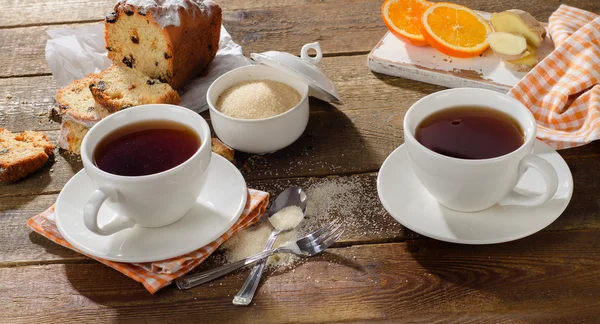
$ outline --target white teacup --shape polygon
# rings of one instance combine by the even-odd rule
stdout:
[[[181,219],[193,206],[205,184],[207,176],[206,171],[211,159],[211,138],[209,126],[201,116],[189,109],[178,106],[163,104],[153,104],[129,108],[111,115],[94,125],[85,136],[81,148],[81,156],[85,172],[97,188],[90,197],[84,208],[84,223],[89,230],[100,235],[109,235],[135,225],[146,227],[159,227],[168,225]],[[98,168],[93,161],[94,149],[105,136],[126,125],[151,120],[163,120],[177,122],[185,125],[197,133],[201,141],[198,151],[186,161],[168,170],[154,174],[142,176],[122,176],[108,173]],[[108,224],[99,226],[97,219],[98,212],[103,203],[109,204],[112,209],[118,211]]]
[[[434,93],[423,98],[411,106],[404,119],[404,138],[413,169],[420,182],[439,203],[451,209],[464,212],[473,212],[486,209],[498,203],[532,206],[542,204],[549,200],[556,192],[558,185],[557,173],[547,161],[532,154],[535,142],[537,125],[531,112],[520,102],[508,96],[489,90],[470,88],[457,88]],[[501,111],[509,115],[518,122],[524,132],[524,143],[516,150],[505,155],[489,159],[473,160],[455,158],[439,154],[425,147],[416,140],[415,133],[418,126],[423,119],[440,110],[458,106],[483,106]],[[536,196],[526,196],[513,191],[520,178],[530,168],[534,168],[543,176],[546,186],[542,195]]]

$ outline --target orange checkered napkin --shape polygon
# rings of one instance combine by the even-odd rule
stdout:
[[[564,5],[562,5],[550,16],[548,30],[555,44],[555,50],[528,73],[508,94],[520,101],[532,111],[538,123],[538,137],[556,149],[562,149],[583,145],[600,138],[600,16],[583,10]]]
[[[171,283],[175,279],[187,273],[197,266],[212,254],[215,250],[235,233],[248,227],[257,222],[266,209],[269,199],[269,194],[258,190],[249,189],[247,202],[244,210],[238,221],[225,233],[215,241],[197,250],[181,256],[162,261],[143,263],[123,263],[110,261],[87,255],[76,249],[62,237],[55,224],[54,205],[43,212],[29,219],[27,225],[41,235],[63,246],[85,255],[113,268],[131,278],[143,284],[146,289],[152,294]]]

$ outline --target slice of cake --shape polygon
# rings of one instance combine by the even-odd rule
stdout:
[[[57,92],[56,99],[58,106],[58,111],[64,118],[75,121],[88,127],[92,127],[96,123],[111,113],[108,110],[102,106],[96,103],[89,88],[90,83],[96,78],[97,74],[91,74],[84,78],[73,82],[69,85],[61,89]]]
[[[150,78],[141,71],[133,69],[121,64],[113,64],[112,66],[98,74],[92,81],[89,86],[91,92],[95,102],[106,108],[111,112],[115,112],[121,109],[137,105],[158,103],[179,104],[180,100],[179,96],[175,90],[167,83],[163,83],[156,79]]]
[[[221,22],[221,8],[213,1],[191,0],[124,0],[117,3],[113,12],[106,17],[105,26],[105,39],[109,58],[116,63],[120,63],[139,70],[153,78],[169,83],[174,89],[178,89],[191,79],[199,74],[214,58],[219,46]]]
[[[61,124],[59,137],[58,142],[58,146],[63,149],[68,151],[74,154],[80,154],[80,150],[83,139],[89,130],[89,128],[83,125],[71,120],[64,120]]]
[[[53,154],[54,146],[48,139],[44,133],[32,131],[26,131],[22,133],[13,133],[5,129],[0,128],[0,181],[5,182],[14,182],[34,172],[43,166]]]
[[[224,157],[231,162],[234,162],[234,157],[235,151],[231,148],[222,142],[217,138],[211,138],[211,147],[213,152],[220,155]]]

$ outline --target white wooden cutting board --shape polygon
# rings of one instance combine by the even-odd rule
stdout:
[[[451,88],[464,87],[473,87],[489,89],[503,93],[507,92],[527,73],[513,71],[507,68],[502,61],[489,49],[479,57],[464,59],[447,56],[429,46],[413,46],[402,41],[388,31],[385,36],[381,39],[368,56],[368,65],[371,70],[378,73],[439,85]],[[554,45],[550,37],[546,37],[538,51],[540,61],[544,58],[554,49]],[[491,14],[483,12],[478,12],[484,19],[488,19]]]

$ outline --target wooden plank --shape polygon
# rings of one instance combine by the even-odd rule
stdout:
[[[280,180],[250,181],[247,186],[271,193],[273,198],[286,188],[293,185],[305,188],[309,194],[309,206],[306,219],[301,226],[301,233],[310,232],[335,219],[340,219],[345,225],[346,231],[340,242],[344,245],[398,241],[419,237],[415,233],[403,227],[387,214],[380,203],[377,195],[375,174],[367,174],[347,177],[322,179],[308,178],[295,178]],[[35,262],[70,262],[86,258],[45,239],[24,226],[29,218],[43,211],[56,201],[57,194],[49,195],[0,198],[0,236],[5,244],[0,245],[0,267]],[[324,188],[331,188],[335,185],[340,188],[336,195],[346,197],[343,208],[334,205],[335,198],[331,192],[317,201],[313,201],[316,193],[322,193]],[[350,197],[361,196],[360,204]]]
[[[336,106],[317,100],[311,100],[311,110],[313,118],[319,118],[321,112],[332,112],[342,116],[341,112],[360,110],[365,110],[369,111],[384,108],[391,108],[402,114],[415,102],[426,95],[444,89],[441,87],[420,82],[371,73],[365,63],[367,55],[356,55],[354,56],[325,57],[319,65],[337,86],[345,104]],[[54,105],[54,98],[57,87],[50,76],[31,77],[0,79],[0,125],[8,128],[12,131],[35,130],[58,130],[59,124],[48,120],[47,109]],[[582,157],[600,157],[600,143],[594,143],[578,148],[560,151],[566,159]],[[402,117],[398,120],[388,120],[384,119],[371,121],[377,124],[393,122],[393,127],[399,131],[381,135],[396,140],[402,124]],[[204,112],[203,117],[208,118],[208,114]],[[349,156],[358,152],[348,152]],[[290,158],[297,155],[290,154]]]
[[[62,247],[34,232],[26,226],[27,220],[31,217],[43,211],[54,203],[58,195],[52,194],[50,195],[42,195],[22,197],[4,198],[0,198],[0,232],[2,232],[2,244],[0,246],[0,267],[5,266],[12,266],[16,264],[27,262],[35,262],[43,263],[48,261],[59,260],[62,262],[67,262],[75,260],[81,261],[87,259],[81,255],[68,249]]]
[[[101,264],[63,264],[0,269],[0,309],[6,322],[48,322],[133,321],[137,322],[166,320],[170,322],[201,319],[207,322],[239,321],[245,323],[298,322],[326,322],[387,320],[465,323],[492,322],[594,322],[600,313],[600,267],[600,244],[597,239],[599,231],[580,231],[565,233],[543,233],[513,243],[483,246],[468,246],[443,243],[431,240],[415,240],[404,243],[374,244],[330,249],[321,256],[309,259],[294,268],[268,274],[259,289],[252,307],[235,307],[230,301],[245,279],[247,270],[186,291],[180,291],[171,286],[151,296],[136,282]]]
[[[493,1],[479,0],[455,0],[451,2],[467,6],[474,10],[490,12],[499,12],[511,9],[520,9],[528,12],[539,21],[547,21],[551,14],[557,9],[560,4],[563,4],[575,7],[596,13],[600,12],[600,4],[595,1],[585,0],[563,0],[559,1],[549,0],[541,0],[533,2],[514,0]]]
[[[273,198],[286,188],[293,185],[305,188],[309,193],[309,197],[314,200],[315,194],[324,194],[320,201],[309,201],[308,217],[302,227],[308,230],[312,230],[335,218],[343,220],[346,231],[340,242],[345,245],[370,243],[395,242],[418,237],[416,234],[397,223],[383,208],[379,201],[376,188],[376,174],[364,174],[355,176],[331,177],[323,179],[309,178],[294,178],[271,180],[252,180],[247,183],[249,187],[270,192]],[[13,266],[19,264],[29,264],[33,262],[72,262],[86,259],[34,233],[24,225],[27,219],[49,207],[56,200],[57,194],[49,195],[8,197],[0,198],[0,236],[5,244],[0,245],[0,266]],[[575,180],[574,194],[571,203],[561,217],[543,231],[600,230],[600,198],[597,194],[600,190],[600,182],[585,180],[599,177],[598,171],[589,173],[594,169],[592,165],[597,159],[590,159],[569,161]],[[356,197],[356,200],[345,199],[341,206],[329,209],[322,207],[333,202],[335,196]],[[336,192],[328,190],[333,188],[343,188]]]
[[[402,142],[401,126],[404,110],[390,109],[373,109],[371,110],[351,110],[345,114],[339,111],[325,112],[313,114],[305,133],[300,139],[290,146],[266,157],[254,157],[253,160],[257,161],[257,167],[243,173],[246,179],[264,179],[281,177],[310,176],[323,176],[331,174],[369,172],[378,170],[385,157]],[[8,196],[58,192],[71,177],[81,169],[81,162],[69,155],[60,153],[56,155],[55,162],[33,175],[14,184],[0,184],[0,196]],[[57,142],[59,131],[46,132],[53,142]],[[249,155],[239,154],[240,168],[246,163]],[[386,121],[386,125],[380,125],[381,121]]]
[[[50,73],[44,56],[46,40],[49,38],[46,34],[46,30],[57,27],[53,26],[43,26],[39,27],[6,29],[0,29],[0,43],[3,49],[3,55],[0,55],[0,78],[5,77],[46,74]]]
[[[331,57],[324,58],[319,65],[337,86],[340,94],[346,104],[334,106],[319,100],[311,100],[311,112],[334,111],[342,111],[381,108],[395,108],[406,110],[413,103],[426,94],[440,90],[444,88],[436,86],[413,81],[373,74],[365,64],[366,55]],[[14,131],[31,130],[57,130],[60,124],[48,122],[47,109],[55,105],[55,97],[58,87],[50,76],[26,77],[0,79],[0,124]],[[209,114],[203,114],[207,119]]]
[[[386,30],[379,16],[381,0],[352,1],[334,0],[316,4],[310,3],[305,5],[256,8],[230,11],[226,6],[222,22],[232,35],[233,39],[243,46],[246,54],[271,50],[286,51],[298,55],[302,44],[319,41],[325,54],[332,55],[343,53],[365,53],[371,50]],[[44,57],[44,48],[47,37],[45,31],[56,26],[33,26],[35,27],[0,29],[0,42],[4,47],[6,55],[0,56],[0,77],[36,75],[49,73]],[[519,2],[515,0],[510,3],[503,2],[502,7],[486,0],[464,1],[470,8],[491,12],[516,7],[529,11],[538,19],[545,21],[556,8],[556,3],[550,0],[532,3]],[[582,0],[568,2],[577,7],[600,11],[600,4]],[[77,0],[76,7],[70,8],[66,13],[88,12],[87,6],[81,7],[84,2]],[[64,17],[68,23],[73,20]],[[16,14],[20,17],[26,15]]]
[[[258,164],[250,171],[244,171],[245,179],[264,179],[281,177],[308,176],[322,176],[339,173],[358,173],[376,171],[387,154],[400,144],[402,139],[400,128],[403,112],[391,109],[349,111],[346,115],[340,112],[330,112],[314,114],[310,121],[306,132],[298,141],[287,148],[265,157],[251,157]],[[81,169],[81,162],[75,157],[62,153],[56,154],[55,161],[35,174],[14,184],[0,184],[0,196],[11,196],[58,192],[73,175]],[[46,132],[53,142],[57,142],[59,131]],[[249,155],[237,154],[241,168],[246,162]],[[388,120],[389,124],[382,126],[377,123],[382,120]]]
[[[31,0],[26,2],[9,0],[0,13],[0,28],[71,23],[81,22],[98,21],[102,20],[105,16],[112,8],[117,1],[113,0],[100,0],[91,2],[84,0]],[[219,0],[218,3],[223,9],[228,11],[245,9],[268,8],[287,6],[296,6],[324,2],[315,0],[311,1],[295,0],[274,0],[270,1],[252,0],[238,1],[240,0]]]
[[[576,158],[589,158],[596,157],[600,156],[600,141],[596,141],[590,143],[583,146],[578,147],[569,149],[561,150],[559,152],[563,158],[567,159]]]
[[[235,41],[242,45],[246,54],[271,50],[281,50],[298,54],[303,44],[320,40],[324,53],[367,51],[375,44],[385,28],[381,23],[379,16],[355,14],[355,6],[345,4],[340,6],[341,0],[321,4],[304,6],[300,9],[296,7],[280,7],[223,12],[223,23]],[[47,37],[46,30],[56,26],[37,26],[24,28],[0,29],[0,44],[6,44],[7,55],[0,56],[0,77],[35,75],[50,73],[44,57],[44,50]],[[377,11],[381,4],[379,0],[369,0],[359,4],[367,9]],[[336,11],[335,17],[323,13]],[[333,33],[336,29],[346,31],[343,33]],[[365,43],[365,39],[373,40]]]
[[[0,28],[81,22],[102,20],[104,16],[116,2],[115,0],[100,0],[91,2],[84,0],[32,0],[25,2],[13,0],[8,0],[0,14]],[[530,12],[538,19],[545,20],[556,6],[555,2],[549,0],[539,1],[534,4],[522,3],[515,1],[490,2],[482,0],[463,0],[454,2],[469,6],[473,9],[482,10],[493,12],[505,10],[509,8],[521,8]],[[266,8],[315,5],[335,1],[321,0],[274,0],[270,1],[252,0],[241,1],[237,0],[219,0],[219,4],[225,11],[244,10]],[[570,0],[563,3],[594,12],[598,10],[597,5],[593,1],[581,0]]]
[[[25,2],[15,1],[9,1],[0,15],[0,28],[78,22],[101,20],[114,4],[116,0],[101,0],[91,3],[84,0],[34,0]],[[244,10],[266,8],[315,5],[335,1],[319,0],[275,0],[271,1],[249,0],[242,1],[236,0],[220,0],[219,4],[225,11]],[[529,11],[540,19],[546,19],[556,3],[547,0],[536,3],[537,7],[532,4],[514,2],[513,7],[530,7],[523,9]],[[482,0],[474,1],[454,1],[475,9],[494,11],[501,11],[512,6],[506,2],[490,3]],[[580,1],[563,1],[567,4],[591,11],[599,10],[592,1],[578,0]]]
[[[0,125],[13,131],[36,130],[45,130],[58,129],[59,124],[51,122],[48,115],[48,110],[55,106],[55,97],[58,87],[53,80],[51,76],[37,76],[35,77],[5,78],[0,80]]]
[[[377,171],[387,156],[403,142],[402,122],[408,103],[403,102],[404,108],[379,108],[355,110],[344,112],[336,111],[312,113],[306,132],[297,141],[288,147],[272,154],[261,156],[252,156],[240,153],[236,155],[238,166],[247,180],[269,179],[287,177],[325,176],[335,174],[351,174]],[[43,168],[38,172],[14,184],[0,184],[0,197],[59,192],[67,181],[81,168],[81,163],[77,157],[59,152],[49,166]],[[596,166],[600,148],[600,140],[571,152],[573,161],[569,157],[568,162],[572,168],[580,168],[579,173],[574,173],[576,187],[584,182],[594,182],[592,175],[600,171]],[[59,131],[54,130],[46,132],[53,142],[57,142]],[[576,153],[589,152],[580,159]]]
[[[111,0],[90,1],[80,0],[50,1],[39,0],[27,1],[8,0],[4,5],[5,10],[0,15],[0,28],[9,28],[40,25],[45,25],[77,22],[96,21],[102,20],[105,15],[117,1]]]
[[[354,55],[356,56],[325,57],[319,65],[338,87],[341,97],[346,101],[344,105],[333,105],[317,100],[311,100],[312,119],[319,119],[322,112],[334,113],[338,116],[347,120],[341,112],[360,110],[372,111],[384,108],[390,108],[402,115],[387,119],[383,118],[369,121],[375,125],[392,123],[393,132],[379,134],[387,138],[384,142],[391,141],[395,143],[401,143],[398,138],[402,124],[403,113],[415,102],[426,95],[444,89],[441,87],[409,80],[371,73],[365,63],[367,55]],[[47,109],[54,105],[54,98],[57,87],[50,76],[31,77],[0,79],[0,125],[8,128],[12,131],[35,130],[58,130],[59,124],[48,120]],[[594,143],[578,148],[560,151],[565,158],[589,157],[600,157],[600,143]],[[313,143],[308,145],[315,146],[323,138],[312,138]],[[297,154],[292,154],[287,150],[292,158],[297,158]],[[348,156],[360,153],[349,151]],[[324,129],[319,136],[331,136],[324,133]],[[203,117],[208,118],[208,114],[204,112]],[[280,163],[285,163],[284,159],[279,159]],[[315,135],[306,133],[309,138]],[[371,145],[379,145],[376,141]],[[307,160],[306,156],[301,159]]]

